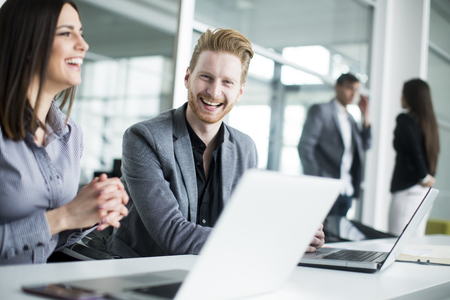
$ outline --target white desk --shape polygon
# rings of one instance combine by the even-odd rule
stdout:
[[[428,265],[395,262],[388,268],[382,272],[371,274],[301,267],[297,267],[286,284],[279,290],[273,293],[250,298],[249,299],[257,300],[318,299],[368,299],[450,299],[450,266]],[[45,299],[25,294],[20,290],[22,285],[85,279],[111,276],[135,274],[170,269],[190,269],[197,256],[187,255],[181,256],[112,260],[59,263],[43,265],[15,266],[0,267],[0,299],[4,300],[27,299]],[[437,235],[412,240],[410,244],[450,245],[450,236]],[[363,248],[369,244],[373,244],[374,240],[353,243],[339,243],[355,249]],[[384,243],[391,240],[378,240],[377,242]]]

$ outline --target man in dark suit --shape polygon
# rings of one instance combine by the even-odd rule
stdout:
[[[362,175],[364,151],[371,147],[371,133],[368,115],[368,98],[362,95],[358,104],[364,119],[361,130],[347,110],[347,105],[352,104],[359,87],[359,80],[353,75],[349,73],[340,75],[335,86],[336,97],[329,103],[313,105],[309,110],[298,147],[300,157],[303,168],[305,174],[341,179],[343,183],[341,193],[331,211],[330,215],[346,216],[352,202],[352,198],[359,196]]]
[[[121,222],[122,226],[114,232],[110,240],[109,249],[112,254],[124,257],[132,257],[183,254],[198,254],[240,178],[246,170],[258,166],[257,150],[254,142],[249,136],[225,124],[222,120],[241,98],[244,90],[250,60],[254,54],[250,43],[240,32],[229,29],[218,29],[213,32],[209,30],[202,34],[195,49],[185,76],[185,85],[188,91],[188,102],[179,108],[165,112],[154,118],[131,126],[124,134],[123,147],[122,181],[130,196],[128,217]],[[324,242],[323,230],[319,229],[310,246],[310,251],[320,248]]]

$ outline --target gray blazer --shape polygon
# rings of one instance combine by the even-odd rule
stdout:
[[[123,257],[130,257],[187,254],[198,254],[212,228],[196,225],[197,213],[197,191],[196,174],[191,143],[186,124],[185,111],[188,103],[179,108],[165,112],[154,118],[134,125],[126,130],[123,140],[122,182],[130,196],[130,201],[128,205],[129,215],[122,220],[120,228],[114,230],[108,244],[111,254]],[[257,168],[258,162],[256,146],[250,137],[237,130],[225,125],[221,162],[222,170],[223,202],[227,202],[239,179],[248,168]]]
[[[314,105],[309,109],[308,114],[298,146],[298,150],[303,168],[305,174],[333,178],[340,178],[340,172],[341,162],[344,151],[344,145],[334,100],[328,103]],[[370,148],[371,142],[371,132],[370,127],[359,130],[357,124],[351,116],[352,138],[355,149],[352,166],[350,172],[352,176],[352,184],[354,188],[354,197],[358,197],[362,178],[362,171],[364,151]]]

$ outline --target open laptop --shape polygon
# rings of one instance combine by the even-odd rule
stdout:
[[[298,262],[338,196],[341,185],[340,180],[308,176],[287,176],[273,171],[251,170],[245,173],[236,188],[190,271],[173,270],[126,276],[67,282],[50,285],[54,289],[81,289],[90,291],[95,290],[115,299],[183,299],[210,300],[233,299],[277,290],[288,278],[296,267]],[[23,289],[30,292],[30,286]]]
[[[400,235],[392,248],[389,252],[367,251],[354,250],[334,248],[322,248],[313,253],[306,253],[300,261],[299,266],[304,266],[325,268],[343,270],[363,272],[371,273],[384,270],[396,260],[403,250],[409,240],[414,234],[417,228],[432,205],[439,192],[438,189],[430,188],[424,197],[420,204]]]

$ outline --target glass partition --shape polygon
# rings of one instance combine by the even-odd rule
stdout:
[[[280,59],[290,61],[289,67],[283,62],[258,52],[251,64],[244,96],[226,119],[227,123],[249,134],[256,142],[260,158],[260,167],[296,174],[302,172],[296,148],[308,108],[314,103],[330,101],[334,95],[333,82],[341,73],[350,71],[358,76],[365,89],[369,84],[371,29],[373,8],[363,1],[351,0],[325,0],[309,1],[287,0],[271,1],[237,0],[229,1],[207,0],[196,0],[195,20],[212,27],[234,28],[246,35],[254,45],[276,54]],[[84,132],[85,148],[82,164],[82,183],[88,182],[92,177],[94,171],[111,171],[114,159],[120,159],[123,131],[132,124],[151,117],[172,107],[173,61],[179,2],[175,0],[137,0],[119,1],[97,0],[78,0],[85,36],[90,46],[83,68],[83,83],[79,88],[71,116],[80,124]],[[194,32],[194,45],[200,33]],[[358,118],[357,108],[354,115]]]
[[[352,72],[360,79],[362,88],[366,91],[369,84],[369,68],[373,7],[363,1],[349,0],[320,0],[312,1],[286,0],[270,1],[238,0],[230,1],[208,0],[196,0],[195,20],[213,28],[233,28],[246,35],[255,47],[257,54],[251,63],[247,83],[242,100],[237,104],[227,119],[228,124],[250,135],[256,142],[260,158],[260,167],[277,170],[290,174],[298,174],[302,172],[297,146],[308,109],[311,104],[330,101],[334,95],[334,81],[341,73]],[[356,120],[360,120],[360,113],[358,107],[350,109]],[[276,59],[258,51],[261,47],[280,58]]]
[[[84,134],[84,152],[82,161],[81,184],[85,184],[92,179],[94,171],[111,172],[114,159],[120,159],[122,154],[122,136],[127,127],[139,121],[148,119],[167,109],[171,108],[173,72],[173,60],[178,8],[178,0],[145,0],[117,1],[87,0],[77,1],[83,25],[83,31],[90,48],[85,58],[82,72],[83,82],[78,88],[71,116],[82,127]]]
[[[450,206],[448,205],[450,198],[450,188],[448,184],[450,177],[450,159],[447,154],[450,153],[450,101],[447,100],[450,93],[450,86],[447,81],[450,77],[450,38],[450,3],[446,1],[431,0],[430,23],[430,47],[428,63],[428,82],[431,89],[434,108],[438,120],[440,143],[440,153],[436,173],[436,186],[440,191],[440,195],[436,200],[430,218],[441,219],[447,219],[450,214]]]

